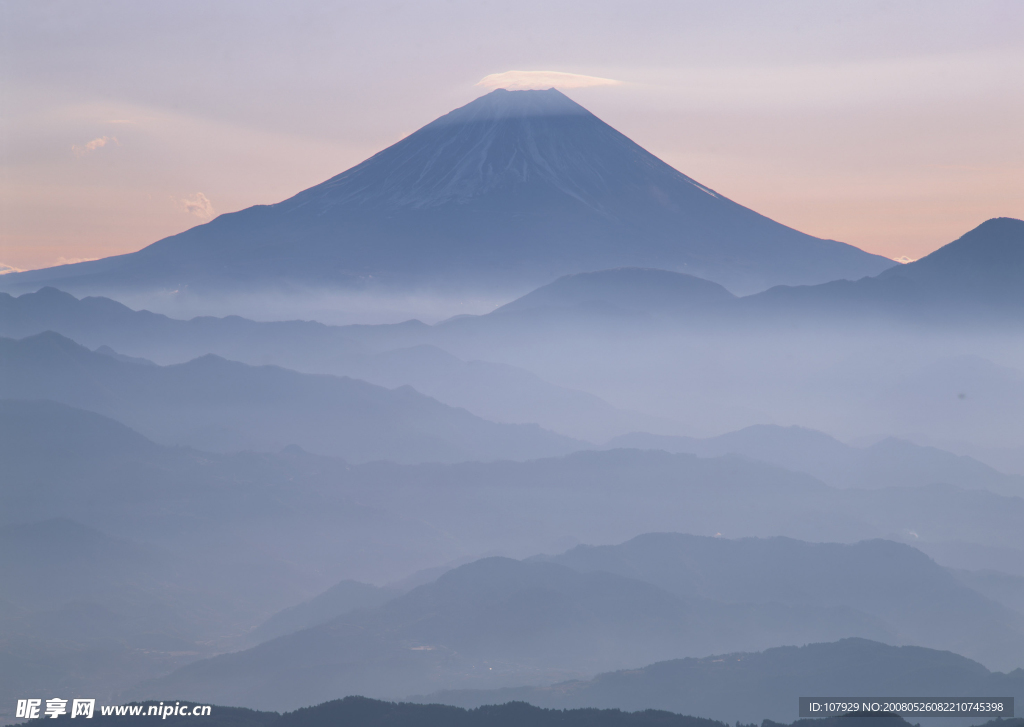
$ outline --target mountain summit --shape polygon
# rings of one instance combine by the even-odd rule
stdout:
[[[930,286],[946,297],[955,294],[975,299],[1000,299],[1006,303],[1014,303],[1018,309],[1024,302],[1024,220],[1004,217],[989,219],[951,243],[912,263],[896,266],[879,276],[883,280],[905,279],[923,286]]]
[[[878,317],[891,320],[930,320],[935,323],[954,323],[976,327],[1024,321],[1024,219],[994,218],[984,222],[954,241],[916,261],[890,268],[876,277],[853,282],[837,281],[815,286],[779,287],[742,300],[739,305],[759,315],[825,317],[833,322],[848,317]]]
[[[190,289],[210,292],[282,284],[323,287],[376,285],[521,293],[563,275],[617,267],[661,268],[715,280],[741,295],[779,284],[810,284],[877,274],[894,263],[836,241],[818,239],[788,228],[729,200],[669,166],[557,90],[497,90],[447,114],[358,165],[281,203],[231,213],[128,255],[3,277],[2,286],[9,290],[49,284],[77,292],[105,292],[118,289]]]

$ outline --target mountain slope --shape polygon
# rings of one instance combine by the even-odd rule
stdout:
[[[679,430],[676,423],[620,409],[596,396],[548,382],[522,368],[480,360],[465,361],[425,341],[434,338],[434,329],[416,321],[384,326],[329,326],[309,321],[260,322],[232,316],[222,318],[206,317],[180,320],[142,310],[136,311],[108,298],[87,297],[80,300],[52,287],[15,297],[0,292],[0,335],[18,339],[51,330],[102,353],[128,360],[139,356],[166,364],[186,361],[209,353],[248,364],[272,364],[309,373],[323,373],[348,376],[389,388],[412,385],[417,391],[491,421],[520,424],[534,423],[559,433],[592,441],[638,429]]]
[[[830,543],[809,543],[783,538],[729,540],[671,533],[646,534],[616,546],[580,546],[550,560],[585,572],[604,571],[649,582],[679,595],[694,595],[728,602],[781,603],[822,606],[842,605],[879,618],[890,627],[898,643],[918,643],[962,653],[981,653],[974,649],[984,644],[989,653],[1002,652],[1002,663],[1013,663],[1016,655],[1024,652],[1024,618],[962,585],[956,577],[914,548],[884,540],[872,540],[849,545]]]
[[[0,458],[5,464],[4,471],[10,477],[20,476],[23,468],[38,477],[43,473],[69,468],[88,466],[118,458],[160,457],[160,448],[135,431],[111,419],[49,401],[0,400]]]
[[[814,238],[772,221],[717,194],[669,166],[557,91],[494,91],[438,119],[348,171],[280,203],[229,214],[128,255],[3,277],[0,283],[6,291],[52,284],[71,291],[133,289],[210,291],[282,283],[319,286],[408,285],[521,293],[564,274],[625,266],[665,268],[716,280],[736,292],[748,293],[778,284],[805,284],[877,274],[893,263],[842,243]]]
[[[288,563],[314,563],[320,575],[312,590],[277,605],[275,611],[313,596],[346,577],[365,581],[401,578],[414,571],[489,552],[529,555],[562,551],[578,543],[623,542],[641,533],[677,531],[730,537],[783,535],[808,541],[852,542],[874,538],[903,540],[930,554],[941,548],[943,564],[975,570],[987,568],[1018,572],[1024,546],[1024,499],[943,485],[865,490],[831,488],[806,475],[734,456],[711,458],[637,450],[586,451],[538,461],[407,465],[380,463],[355,465],[290,448],[277,454],[213,455],[189,449],[157,446],[103,416],[46,402],[6,402],[0,406],[0,432],[18,432],[23,422],[35,422],[3,449],[4,478],[0,478],[0,523],[15,523],[69,516],[120,537],[196,542],[212,547],[199,533],[249,558],[269,552],[286,555]],[[91,451],[97,456],[67,459],[61,451]],[[366,550],[355,547],[360,541],[374,545]]]
[[[715,644],[805,642],[815,634],[884,632],[875,621],[849,609],[717,603],[698,598],[680,598],[643,582],[606,573],[581,573],[557,564],[486,558],[450,571],[431,584],[422,586],[372,611],[356,611],[321,626],[284,636],[248,650],[195,663],[161,679],[132,691],[138,697],[172,694],[216,702],[277,709],[291,708],[347,694],[398,695],[456,685],[499,686],[599,671],[608,665],[626,666],[647,663],[658,654],[700,654],[715,650]]]
[[[64,517],[26,524],[0,526],[0,579],[18,586],[4,589],[0,602],[0,701],[12,705],[19,695],[45,687],[63,693],[92,695],[107,701],[142,678],[152,678],[217,650],[213,644],[224,634],[225,602],[194,562],[185,563],[148,545],[111,536]]]
[[[497,309],[489,315],[494,316],[540,309],[588,312],[593,310],[622,315],[679,316],[730,303],[736,297],[718,284],[686,274],[654,269],[622,268],[565,276]]]
[[[838,281],[812,286],[774,288],[744,299],[737,308],[759,318],[791,316],[825,318],[838,321],[845,317],[872,317],[892,320],[921,319],[944,323],[966,323],[978,326],[1011,320],[1019,323],[1024,315],[1024,220],[994,217],[920,260],[886,270],[874,277],[855,281]]]
[[[952,697],[1013,696],[1019,701],[1024,695],[1024,668],[1008,673],[990,672],[978,663],[952,653],[916,647],[895,647],[851,637],[834,643],[819,643],[801,647],[772,648],[760,653],[736,653],[697,659],[682,659],[653,664],[642,669],[603,674],[588,681],[563,683],[549,687],[434,694],[423,700],[465,706],[522,700],[547,708],[592,707],[632,710],[654,708],[747,723],[766,718],[786,722],[797,718],[799,696],[858,696],[897,697],[943,695]]]
[[[351,612],[323,625],[288,635],[243,652],[199,662],[133,692],[138,698],[172,693],[186,698],[279,709],[316,701],[328,694],[398,695],[433,685],[494,686],[527,682],[542,683],[574,672],[591,673],[613,663],[628,668],[665,654],[684,656],[729,651],[725,644],[809,643],[815,634],[854,635],[878,631],[888,643],[912,640],[936,646],[962,646],[1001,652],[1000,663],[1017,663],[1024,647],[1024,634],[1014,629],[1014,614],[959,584],[951,574],[914,549],[882,540],[852,545],[802,543],[781,538],[728,541],[673,534],[643,535],[619,546],[579,547],[555,558],[521,561],[489,557],[452,570],[435,581],[370,611]],[[955,657],[982,672],[981,665]]]
[[[0,398],[48,399],[106,414],[163,443],[194,446],[211,451],[253,450],[272,451],[294,443],[314,452],[341,456],[352,461],[387,459],[406,462],[533,457],[564,453],[579,448],[582,444],[529,425],[494,424],[424,396],[409,387],[390,390],[353,379],[299,373],[271,366],[252,367],[208,355],[183,364],[161,367],[128,363],[91,351],[53,332],[18,340],[0,339]]]
[[[1024,292],[1020,288],[1024,270],[1024,221],[1011,218],[993,218],[983,223],[958,239],[917,261],[888,269],[877,277],[884,281],[905,280],[961,300],[972,299],[989,302],[995,306],[1004,305],[1020,308],[1024,302]]]
[[[890,437],[864,448],[849,446],[821,432],[795,426],[755,425],[741,430],[706,439],[659,435],[636,432],[614,438],[607,443],[608,448],[628,447],[690,453],[705,457],[736,454],[809,474],[832,486],[867,488],[918,486],[939,483],[950,484],[968,488],[982,488],[1008,495],[1024,495],[1024,477],[1004,474],[975,459]]]
[[[91,348],[107,345],[121,353],[149,358],[159,363],[179,363],[211,352],[231,359],[257,363],[271,362],[289,366],[298,358],[316,362],[387,350],[393,339],[405,347],[423,342],[423,334],[431,329],[419,321],[411,320],[401,324],[332,326],[308,320],[258,321],[232,315],[220,318],[204,316],[183,320],[145,310],[135,310],[113,299],[102,297],[77,298],[52,286],[16,296],[0,292],[0,337],[22,338],[52,330]]]
[[[379,587],[352,580],[345,580],[309,600],[278,612],[251,632],[252,643],[259,643],[304,629],[326,623],[357,609],[376,607],[401,594],[401,590],[384,587]]]
[[[435,346],[425,344],[350,359],[338,366],[348,375],[388,387],[408,385],[449,405],[460,407],[491,421],[514,423],[536,423],[549,430],[590,441],[602,441],[610,434],[623,432],[638,424],[669,431],[678,431],[682,425],[670,419],[651,416],[615,407],[599,397],[569,387],[553,385],[525,369],[510,365],[477,360],[464,361]]]
[[[161,447],[106,417],[51,402],[0,401],[0,432],[23,432],[2,449],[4,477],[0,478],[0,526],[24,527],[42,520],[60,518],[84,522],[114,536],[156,545],[160,550],[185,559],[177,562],[193,586],[203,582],[227,597],[219,616],[231,622],[233,628],[249,630],[283,609],[317,595],[344,578],[395,578],[463,554],[452,547],[453,533],[439,533],[420,517],[396,517],[383,510],[361,505],[353,477],[359,469],[339,459],[314,456],[295,448],[276,454],[212,454],[182,447]],[[54,547],[65,541],[56,525],[45,531],[33,524],[30,533],[45,533]],[[80,594],[78,589],[65,589],[66,578],[49,584],[70,601]],[[88,552],[88,541],[77,542],[59,552]],[[63,453],[91,451],[91,456],[63,457]],[[453,502],[439,497],[449,509]],[[205,609],[213,602],[207,593]],[[79,531],[68,528],[67,538]],[[107,576],[122,574],[120,567]]]
[[[787,534],[807,540],[858,540],[916,531],[922,548],[941,540],[997,545],[1022,551],[1024,500],[944,487],[836,491],[801,475],[734,457],[710,459],[639,451],[582,452],[558,459],[522,462],[403,465],[380,463],[355,465],[290,449],[278,454],[217,455],[144,443],[134,449],[131,432],[97,415],[43,402],[18,402],[19,408],[0,407],[12,431],[34,405],[38,423],[4,455],[4,477],[0,478],[0,518],[9,523],[69,516],[120,537],[158,543],[163,551],[188,556],[181,571],[192,586],[206,588],[202,603],[244,633],[273,613],[312,596],[344,578],[393,579],[415,570],[485,552],[521,554],[564,551],[566,533],[588,542],[621,542],[643,532],[677,530],[729,536]],[[914,558],[897,558],[891,567],[876,558],[880,574],[901,573],[919,600],[906,599],[907,590],[867,578],[841,557],[824,566],[824,572],[856,574],[866,593],[853,592],[860,606],[885,614],[869,602],[873,585],[891,609],[903,603],[921,615],[917,643],[930,646],[950,645],[950,638],[999,625],[995,619],[927,579],[912,577],[914,564],[933,565],[910,550]],[[1020,663],[1011,639],[974,638],[966,654],[994,668],[1014,668]],[[800,614],[800,628],[836,625],[833,619],[813,620],[833,607],[836,591],[798,595],[809,602],[770,607],[811,609]],[[756,578],[744,576],[755,583],[754,593],[709,591],[724,599],[785,599]],[[757,637],[776,634],[776,643],[797,643],[793,630],[758,622]],[[94,447],[98,456],[74,461],[51,456],[54,451]],[[963,607],[963,624],[953,629],[939,617],[952,606]],[[793,545],[815,553],[846,552],[841,546]],[[723,548],[736,547],[719,539],[695,539]],[[741,613],[729,612],[730,624],[748,623]],[[865,632],[816,633],[817,639]],[[739,643],[721,649],[751,649],[757,644]],[[669,659],[689,651],[649,656]],[[813,559],[799,561],[812,573]]]

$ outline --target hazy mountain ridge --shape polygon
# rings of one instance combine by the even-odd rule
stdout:
[[[15,422],[32,422],[4,453],[7,476],[0,491],[0,513],[16,522],[49,517],[77,518],[113,535],[155,544],[189,575],[204,603],[225,602],[215,612],[239,638],[273,613],[322,591],[342,578],[397,577],[411,571],[489,550],[526,554],[553,550],[549,544],[569,533],[594,543],[669,528],[708,533],[709,525],[731,536],[787,534],[812,540],[853,540],[895,533],[909,525],[920,531],[924,547],[933,532],[943,537],[1024,550],[1020,529],[1024,500],[947,487],[836,491],[804,475],[733,457],[702,459],[689,455],[623,450],[581,453],[543,461],[408,466],[378,463],[357,466],[293,449],[277,454],[218,455],[155,445],[109,419],[49,402],[2,402],[0,431],[16,430]],[[749,631],[726,633],[729,639],[749,634],[783,643],[811,630],[829,639],[843,635],[827,629],[887,629],[878,619],[828,604],[772,604],[723,606],[697,598],[695,615],[709,623],[745,624]],[[395,650],[410,685],[436,665],[454,678],[461,673],[460,650]],[[572,624],[578,611],[562,598],[532,600],[509,596],[508,608],[544,622]],[[639,641],[631,631],[622,640],[664,648],[664,607],[679,597],[642,583],[627,592],[654,594],[643,612],[663,615]],[[622,600],[621,575],[598,588],[610,614],[619,607],[627,626],[637,611]],[[93,670],[92,677],[143,669],[124,660]],[[349,672],[391,684],[392,671],[367,671],[353,663]],[[987,662],[1004,658],[979,637],[972,645]],[[87,445],[97,456],[79,459],[50,455],[77,451]],[[583,633],[580,657],[604,643]],[[522,640],[499,629],[494,634],[515,646]],[[437,633],[459,634],[464,619]],[[524,673],[505,659],[502,674]],[[6,661],[13,670],[24,672],[24,661]],[[51,656],[56,661],[72,659],[65,649]],[[302,636],[315,650],[324,639]],[[417,617],[402,617],[400,623],[421,623]],[[408,646],[438,646],[430,640]]]
[[[567,532],[582,542],[625,541],[642,532],[683,529],[698,534],[725,533],[727,537],[784,535],[808,541],[853,541],[892,536],[927,549],[941,542],[1024,549],[1017,518],[1024,517],[1024,500],[945,485],[864,490],[831,488],[808,476],[734,457],[703,459],[688,455],[623,450],[581,453],[542,461],[403,466],[380,463],[357,466],[292,450],[276,455],[213,455],[145,443],[127,448],[120,441],[138,441],[137,435],[108,419],[47,402],[3,402],[4,431],[15,431],[17,421],[39,421],[4,453],[9,477],[3,491],[6,517],[34,520],[57,516],[92,519],[101,527],[135,538],[134,507],[155,511],[147,531],[160,533],[159,523],[232,521],[227,514],[264,519],[274,511],[269,505],[290,493],[291,507],[278,515],[319,512],[345,506],[371,520],[386,512],[399,513],[474,542],[468,552],[452,551],[434,561],[411,566],[410,571],[516,543],[522,556],[551,550],[544,539],[563,538]],[[87,445],[105,456],[76,461],[58,456],[66,448],[74,452]],[[242,503],[230,501],[230,488],[214,482],[239,482],[250,495]],[[104,445],[95,435],[109,430],[112,444]],[[32,484],[43,477],[49,483],[46,491]],[[777,518],[774,530],[765,518]]]
[[[737,297],[710,281],[679,272],[625,267],[566,275],[497,309],[483,318],[516,318],[550,325],[551,319],[577,324],[605,319],[608,324],[633,325],[639,322],[649,326],[656,320],[700,329],[739,326],[742,331],[765,324],[785,328],[804,322],[893,326],[985,326],[1020,325],[1024,320],[1024,221],[1011,218],[993,218],[919,260],[893,267],[873,276],[801,286],[780,285],[763,292]]]
[[[550,708],[584,707],[629,709],[659,709],[703,716],[713,713],[730,722],[764,719],[787,722],[797,717],[798,696],[850,694],[881,696],[923,695],[937,690],[950,696],[1024,695],[1024,670],[1018,669],[1010,673],[990,672],[977,663],[955,654],[912,646],[895,647],[853,638],[830,643],[768,649],[760,653],[728,654],[703,658],[667,661],[638,669],[602,674],[589,681],[570,682],[544,687],[430,694],[420,700],[464,706],[520,700]]]
[[[817,319],[855,317],[895,320],[913,319],[918,322],[986,326],[1010,322],[1020,324],[1024,310],[1024,220],[1005,217],[988,220],[956,240],[913,262],[886,270],[876,276],[854,281],[838,281],[815,286],[777,287],[743,300],[740,304],[750,314],[765,316],[792,316]]]
[[[1015,446],[1021,432],[1019,419],[1006,414],[1018,404],[1024,407],[1024,382],[1017,351],[1002,331],[1022,319],[1002,298],[1024,285],[1024,270],[1017,270],[1010,253],[1002,270],[979,262],[967,293],[949,296],[929,271],[950,255],[957,260],[1004,248],[1024,247],[1024,222],[992,219],[946,247],[937,264],[929,257],[901,267],[902,273],[850,283],[787,289],[731,301],[720,287],[676,272],[627,269],[588,274],[557,281],[490,315],[454,319],[432,327],[412,322],[400,325],[328,327],[309,322],[257,323],[236,318],[178,321],[130,311],[110,301],[75,301],[52,290],[0,301],[0,327],[21,334],[52,321],[61,332],[91,346],[109,345],[119,352],[167,363],[211,352],[255,364],[274,363],[303,371],[364,376],[384,385],[409,384],[481,416],[509,423],[539,423],[573,436],[598,439],[640,429],[670,434],[729,431],[760,422],[795,422],[848,438],[882,435],[916,435],[1000,447]],[[877,309],[845,298],[844,290],[879,290],[908,276],[921,278],[912,301],[894,307],[882,296]],[[716,303],[705,305],[675,293],[695,285],[715,291]],[[773,304],[774,296],[793,300],[798,309]],[[963,319],[969,309],[982,326]]]
[[[410,348],[397,349],[350,360],[342,366],[350,375],[388,387],[408,385],[449,405],[464,408],[483,418],[502,423],[536,423],[549,430],[588,441],[601,441],[611,433],[627,431],[634,423],[643,423],[660,431],[679,431],[684,425],[673,420],[615,407],[595,395],[564,386],[553,385],[527,370],[510,365],[476,360],[464,361],[435,346],[423,344]]]
[[[987,642],[990,650],[1003,648],[1002,663],[1016,663],[1024,645],[1024,619],[960,585],[952,575],[912,548],[879,540],[849,545],[804,543],[780,538],[732,541],[672,534],[650,534],[617,546],[579,547],[555,558],[520,561],[492,557],[465,565],[374,610],[351,612],[322,626],[310,628],[245,651],[189,665],[164,679],[132,690],[135,698],[171,692],[193,699],[280,709],[332,692],[386,696],[430,682],[454,684],[544,683],[572,671],[592,673],[613,660],[623,668],[658,659],[654,654],[696,655],[729,650],[725,643],[810,643],[821,639],[811,633],[844,635],[879,631],[886,642],[914,642],[974,649]],[[963,662],[988,673],[978,664],[957,656]]]
[[[0,335],[19,339],[51,330],[90,347],[104,348],[126,358],[147,358],[163,364],[182,363],[209,353],[255,365],[275,364],[303,372],[350,376],[392,389],[409,384],[422,393],[491,421],[514,424],[535,424],[569,436],[598,441],[639,428],[655,428],[660,431],[679,431],[679,423],[614,407],[595,395],[550,383],[520,367],[478,360],[464,361],[425,341],[436,338],[429,327],[414,321],[396,326],[327,326],[310,321],[256,322],[237,317],[178,320],[145,311],[135,311],[107,298],[75,298],[52,287],[15,297],[0,292]]]
[[[862,541],[854,544],[810,543],[783,538],[729,540],[667,533],[643,535],[616,546],[580,546],[549,560],[583,571],[601,570],[649,582],[679,595],[694,595],[727,602],[810,604],[825,606],[843,605],[878,618],[890,628],[897,643],[919,643],[963,653],[972,651],[971,642],[1007,645],[1002,664],[1013,664],[1015,655],[1024,651],[1024,612],[1014,611],[982,597],[918,550],[885,540]],[[964,619],[965,612],[977,614],[976,618]]]
[[[511,313],[536,321],[539,312],[576,315],[569,320],[578,324],[587,318],[624,317],[625,322],[643,316],[667,317],[701,326],[701,319],[710,318],[714,325],[792,325],[795,320],[871,321],[888,324],[964,324],[984,314],[986,325],[1022,321],[1024,302],[1019,292],[1024,281],[1024,221],[1000,217],[985,222],[920,260],[888,269],[872,277],[798,286],[780,285],[764,292],[738,298],[712,281],[672,270],[622,266],[612,269],[593,268],[554,279],[504,305],[481,319],[477,325],[505,325]],[[67,324],[88,330],[91,322],[103,317],[137,328],[152,327],[168,328],[166,317],[149,314],[131,320],[128,311],[107,299],[85,298],[76,311],[65,300],[61,306],[51,292],[46,304],[54,310],[17,304],[5,294],[0,313],[21,336],[33,332],[59,310]],[[439,340],[413,328],[392,325],[376,327],[399,335],[395,347]],[[366,326],[347,326],[332,332],[328,338],[353,346],[369,333]],[[291,322],[273,326],[288,326],[291,337],[324,336],[323,325]],[[257,324],[266,332],[273,324]]]
[[[978,571],[951,569],[952,574],[962,583],[973,590],[1024,615],[1024,576],[1004,573],[993,570],[984,570]]]
[[[358,609],[377,607],[400,595],[401,591],[395,588],[379,587],[351,580],[345,580],[309,600],[278,612],[251,632],[250,638],[258,643],[328,622]]]
[[[690,275],[662,270],[649,270],[633,268],[621,268],[565,276],[535,290],[497,309],[488,315],[493,317],[537,309],[562,309],[568,313],[608,312],[618,311],[622,314],[659,315],[683,315],[726,305],[737,298],[719,284]]]
[[[801,539],[850,542],[879,536],[907,540],[924,549],[939,545],[974,544],[987,548],[1024,549],[1018,521],[1024,517],[1024,500],[948,486],[838,490],[807,476],[735,457],[705,459],[656,451],[623,450],[586,452],[540,461],[407,466],[379,463],[356,466],[292,449],[278,454],[217,455],[144,443],[127,449],[118,441],[138,441],[137,435],[104,417],[45,402],[4,402],[0,408],[5,432],[36,416],[38,423],[4,452],[6,472],[14,474],[5,484],[3,513],[14,522],[59,517],[86,519],[113,534],[131,537],[214,528],[220,537],[246,540],[231,527],[258,527],[265,539],[294,527],[294,518],[314,517],[295,544],[318,533],[320,519],[343,517],[349,529],[363,517],[369,528],[352,530],[392,559],[417,537],[423,541],[406,552],[435,560],[410,560],[405,573],[498,548],[524,556],[554,550],[549,543],[570,534],[579,542],[621,542],[644,532],[677,531],[733,537],[785,535]],[[75,462],[59,454],[87,446],[104,455]],[[319,561],[321,547],[311,545],[300,557]],[[383,561],[366,572],[349,571],[347,577],[365,580]],[[357,554],[341,550],[347,567],[355,567]],[[104,445],[96,436],[108,430],[112,444]],[[316,593],[347,576],[340,572]],[[143,528],[135,513],[150,512]],[[389,541],[391,528],[405,535]],[[392,579],[405,574],[392,572],[377,576]],[[287,492],[288,509],[280,509]],[[45,479],[45,490],[33,484]]]
[[[186,444],[213,451],[276,450],[291,444],[357,461],[378,459],[427,460],[490,459],[508,457],[534,457],[571,451],[587,445],[528,425],[497,425],[442,404],[407,387],[390,390],[353,379],[299,373],[275,367],[253,367],[207,355],[184,364],[161,367],[140,366],[92,352],[57,334],[46,333],[16,341],[0,338],[0,397],[31,399],[50,398],[113,416],[168,444]]]
[[[275,455],[249,453],[217,455],[184,448],[160,447],[107,417],[49,402],[0,401],[0,432],[17,431],[20,436],[2,440],[6,476],[0,489],[0,524],[25,524],[56,517],[84,521],[114,536],[154,543],[164,551],[176,553],[225,592],[237,589],[238,610],[233,606],[222,615],[251,629],[281,609],[318,594],[344,577],[399,576],[463,554],[451,551],[450,540],[419,519],[398,516],[354,502],[350,466],[343,460],[312,456],[295,447]],[[64,456],[90,446],[95,456],[81,458]],[[143,443],[133,448],[123,447],[124,440]]]
[[[706,439],[650,434],[637,432],[613,438],[605,446],[609,448],[627,447],[689,453],[707,457],[737,454],[809,474],[832,486],[868,488],[922,485],[940,483],[983,489],[1010,495],[1024,495],[1024,477],[1004,474],[975,459],[889,437],[866,447],[851,447],[823,433],[804,428],[756,425],[742,430]]]
[[[327,624],[270,641],[252,649],[192,664],[154,683],[135,687],[131,696],[144,697],[170,692],[194,699],[277,709],[320,701],[326,694],[394,695],[459,684],[506,685],[602,670],[600,664],[636,665],[650,661],[653,654],[707,653],[716,644],[773,640],[806,642],[818,634],[847,631],[878,632],[878,623],[847,610],[717,603],[698,598],[681,599],[643,582],[599,572],[584,574],[553,564],[489,558],[463,566],[372,611],[356,611]]]
[[[134,310],[112,299],[101,297],[84,297],[80,299],[51,286],[15,297],[0,292],[0,334],[12,338],[23,338],[52,330],[89,347],[109,346],[121,353],[150,358],[161,364],[178,363],[210,353],[247,360],[252,363],[267,363],[264,359],[273,354],[285,354],[292,349],[316,350],[326,359],[390,350],[392,338],[407,345],[427,342],[421,334],[429,328],[416,320],[394,325],[360,326],[329,326],[313,321],[260,322],[236,316],[197,318],[181,320],[143,310]],[[273,361],[285,365],[289,361]]]

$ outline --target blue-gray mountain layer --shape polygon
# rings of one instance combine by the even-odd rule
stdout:
[[[109,415],[166,444],[195,446],[208,451],[274,451],[293,444],[313,452],[344,457],[350,461],[454,461],[480,459],[527,459],[575,451],[586,444],[546,431],[535,425],[494,424],[425,396],[406,386],[391,390],[347,377],[306,374],[272,366],[252,367],[209,354],[184,364],[160,366],[127,362],[87,349],[56,333],[46,332],[17,341],[0,337],[0,397],[14,399],[48,399]]]
[[[769,719],[788,721],[797,717],[798,697],[831,695],[889,697],[944,695],[949,697],[1016,696],[1018,704],[1024,693],[1024,668],[1007,673],[991,672],[978,663],[950,652],[907,646],[893,647],[855,637],[837,642],[768,649],[760,653],[723,654],[700,659],[680,659],[653,664],[645,668],[602,674],[591,680],[563,683],[548,687],[456,692],[429,695],[424,701],[470,706],[519,700],[546,707],[592,707],[630,709],[662,709],[700,716],[711,714],[726,721],[752,721],[767,715]],[[959,720],[944,718],[942,724],[964,724]],[[983,717],[966,722],[977,725]]]

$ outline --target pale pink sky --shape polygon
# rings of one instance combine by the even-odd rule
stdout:
[[[491,5],[477,2],[282,3],[230,2],[25,2],[1,3],[3,115],[0,119],[0,266],[27,269],[132,251],[222,213],[283,199],[343,170],[487,89],[476,85],[484,76],[514,70],[588,74],[621,83],[565,89],[567,94],[685,174],[753,209],[806,232],[845,241],[890,257],[920,257],[992,216],[1024,217],[1024,2],[801,2],[522,2]]]

